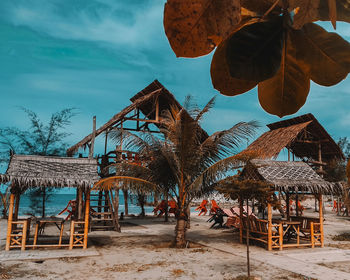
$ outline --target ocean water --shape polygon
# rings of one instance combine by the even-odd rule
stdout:
[[[76,195],[73,193],[55,193],[50,196],[48,201],[46,203],[46,216],[57,215],[66,207],[69,201],[75,199]],[[25,193],[21,197],[20,201],[19,214],[21,216],[27,215],[28,212],[34,214],[34,210],[30,208],[31,201],[29,195]],[[137,215],[141,213],[141,209],[134,201],[133,197],[129,197],[128,202],[128,206],[129,214]],[[122,192],[120,192],[119,206],[118,213],[125,212],[124,203],[124,197]],[[145,210],[146,214],[152,214],[154,207],[152,206],[145,206]],[[36,215],[39,216],[38,212]],[[0,208],[1,211],[1,205]]]

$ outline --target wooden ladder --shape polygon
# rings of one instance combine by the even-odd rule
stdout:
[[[114,207],[112,206],[111,199],[110,195],[108,191],[92,191],[90,195],[91,196],[90,200],[91,218],[90,227],[91,231],[104,230],[116,230]]]

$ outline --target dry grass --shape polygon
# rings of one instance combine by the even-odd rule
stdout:
[[[332,236],[332,240],[335,241],[350,241],[350,232],[345,232],[347,233],[344,233],[337,235]]]
[[[117,264],[107,268],[106,267],[105,271],[116,272],[121,272],[136,271],[140,272],[145,271],[158,266],[164,267],[170,265],[170,264],[164,261],[159,261],[155,263],[145,264],[139,263],[135,263]]]

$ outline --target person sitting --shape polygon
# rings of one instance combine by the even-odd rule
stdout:
[[[210,228],[221,228],[225,227],[223,225],[224,220],[223,217],[226,216],[227,216],[223,211],[222,209],[218,208],[216,212],[214,214],[207,222],[210,222],[214,221]]]
[[[207,211],[206,205],[208,204],[208,201],[204,199],[201,203],[200,206],[199,206],[194,210],[196,211],[200,211],[198,215],[199,216],[204,213],[204,217],[206,215]]]

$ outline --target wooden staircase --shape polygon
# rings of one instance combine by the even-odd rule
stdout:
[[[91,231],[106,230],[116,230],[116,228],[114,208],[112,204],[110,195],[108,191],[91,191],[90,198],[90,208],[91,214],[90,227]]]

